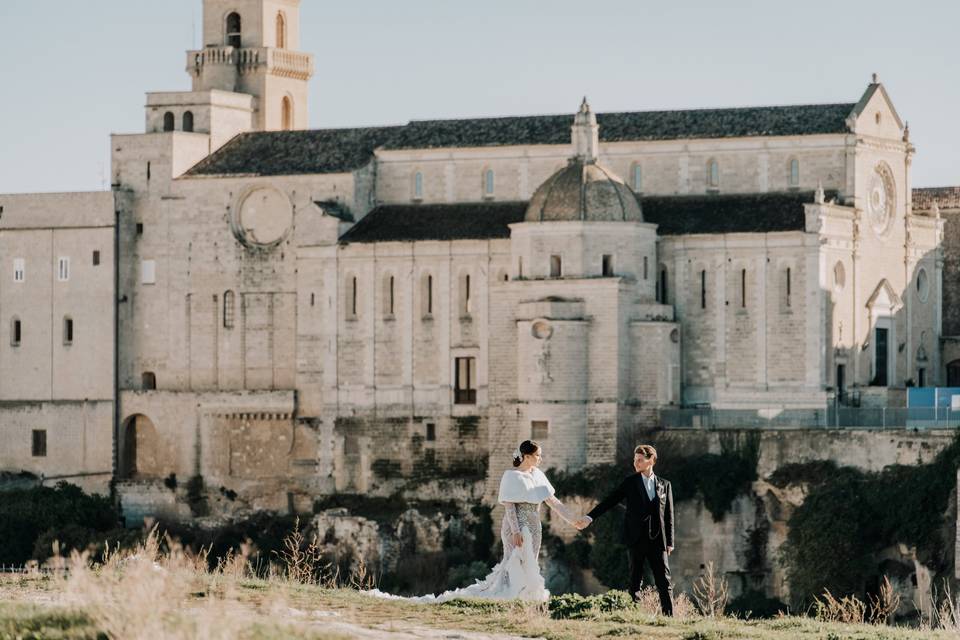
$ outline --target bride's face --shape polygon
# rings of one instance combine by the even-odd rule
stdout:
[[[524,457],[526,462],[532,467],[538,467],[542,460],[541,450],[538,450],[531,454],[526,454]]]

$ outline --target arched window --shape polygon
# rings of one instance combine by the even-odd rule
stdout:
[[[347,283],[347,316],[351,319],[356,319],[358,315],[359,303],[359,295],[358,280],[356,276],[349,276]]]
[[[468,274],[462,274],[460,277],[459,287],[460,311],[460,316],[469,316],[472,312],[472,303],[471,276]]]
[[[233,291],[227,289],[223,296],[223,327],[226,329],[231,329],[234,327],[235,313],[235,295]]]
[[[68,346],[73,344],[74,334],[74,326],[73,319],[69,316],[65,316],[63,319],[63,344]]]
[[[282,98],[281,111],[281,126],[282,130],[288,131],[293,129],[293,107],[292,102],[289,97],[285,96]]]
[[[383,282],[383,296],[382,305],[384,317],[393,317],[395,312],[395,279],[393,275],[385,275]]]
[[[637,193],[642,192],[642,171],[640,163],[633,163],[631,171],[631,182],[633,190]]]
[[[170,132],[175,130],[175,115],[171,112],[165,112],[163,119],[163,132]]]
[[[226,19],[226,44],[236,48],[240,48],[242,43],[241,37],[242,27],[242,23],[240,15],[236,12],[231,12]]]
[[[562,259],[560,255],[550,255],[550,277],[555,278],[562,277]]]
[[[15,316],[11,319],[10,336],[10,340],[11,346],[17,347],[20,346],[22,337],[22,327],[21,320]]]
[[[194,132],[194,116],[192,111],[187,111],[183,114],[182,123],[182,130],[186,132]]]
[[[926,302],[928,298],[930,290],[930,285],[926,270],[922,268],[917,272],[916,283],[917,294],[920,302]]]
[[[277,14],[276,21],[276,47],[282,49],[286,48],[287,44],[286,20],[282,12]]]
[[[483,194],[485,198],[493,198],[495,191],[495,177],[493,169],[485,169],[483,176]]]
[[[141,380],[142,384],[141,385],[142,390],[156,390],[156,377],[155,373],[147,371],[142,373]]]
[[[947,387],[960,387],[960,360],[955,360],[947,364],[946,368],[947,378]]]
[[[800,182],[799,165],[798,159],[794,158],[789,161],[788,168],[788,183],[791,188],[799,187]]]
[[[659,275],[657,283],[657,299],[662,304],[668,304],[668,272],[666,266],[661,264],[659,268]]]
[[[716,159],[710,159],[707,164],[707,184],[708,188],[715,189],[719,188],[719,167]]]
[[[700,271],[700,309],[706,309],[707,303],[707,273],[705,269]]]
[[[424,274],[421,279],[421,315],[424,317],[430,317],[433,313],[433,277],[429,274]]]
[[[422,172],[418,171],[414,173],[413,182],[413,200],[422,200],[423,196],[423,176]]]

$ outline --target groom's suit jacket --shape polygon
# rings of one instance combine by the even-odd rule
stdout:
[[[669,547],[674,547],[674,515],[671,483],[655,474],[656,494],[652,502],[649,498],[640,473],[635,473],[624,480],[618,487],[587,514],[591,519],[595,519],[618,504],[626,501],[626,512],[623,529],[623,542],[628,546],[634,546],[642,542],[652,543],[662,546],[664,551]],[[651,541],[650,534],[657,532],[657,523],[662,534]]]

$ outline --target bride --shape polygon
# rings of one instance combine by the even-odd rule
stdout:
[[[583,518],[578,518],[554,496],[554,489],[542,471],[538,468],[542,458],[539,443],[526,439],[514,452],[512,469],[505,470],[500,483],[498,502],[505,507],[501,533],[504,551],[503,560],[483,579],[468,587],[445,592],[439,595],[428,595],[409,599],[420,602],[438,602],[458,598],[519,599],[534,601],[544,601],[550,598],[539,569],[538,560],[542,537],[539,509],[544,502],[564,520],[579,529],[586,525]],[[399,598],[375,589],[366,593],[382,597]]]

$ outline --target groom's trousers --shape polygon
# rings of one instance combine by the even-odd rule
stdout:
[[[630,573],[630,594],[635,601],[641,588],[644,563],[648,563],[651,569],[659,596],[663,615],[673,616],[672,593],[672,587],[668,556],[667,552],[663,550],[659,535],[655,540],[642,540],[629,548]]]

